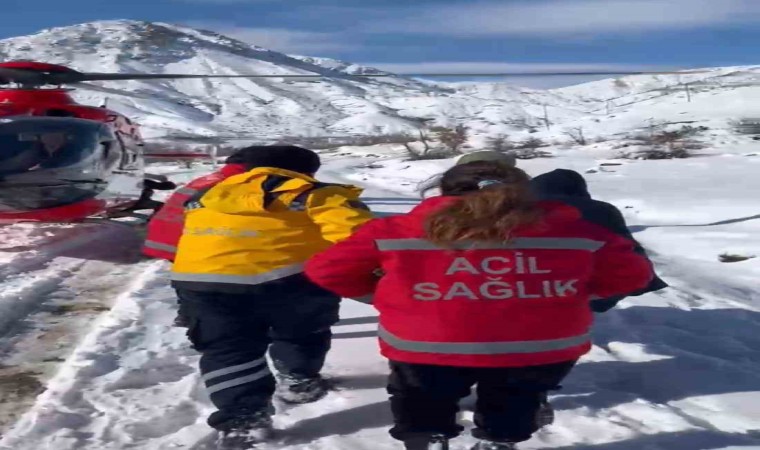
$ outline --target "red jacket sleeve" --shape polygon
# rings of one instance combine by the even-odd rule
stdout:
[[[605,233],[605,245],[595,253],[592,279],[590,285],[590,294],[595,297],[602,298],[625,295],[643,288],[651,281],[654,275],[652,266],[648,260],[636,252],[634,242],[629,239],[610,233]]]
[[[318,285],[345,298],[362,299],[372,295],[379,279],[378,273],[381,266],[381,256],[376,244],[377,233],[381,220],[373,220],[360,228],[355,234],[331,247],[327,250],[315,256],[307,262],[305,272],[308,278]]]

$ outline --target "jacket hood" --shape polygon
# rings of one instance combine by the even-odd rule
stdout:
[[[561,196],[591,198],[586,182],[582,175],[575,171],[566,169],[557,169],[550,172],[534,177],[531,182],[531,186],[535,194],[541,198]]]
[[[300,173],[282,169],[266,167],[262,167],[228,177],[209,190],[201,199],[203,207],[227,214],[252,214],[266,211],[267,193],[277,193],[289,202],[302,193],[315,188],[324,187],[324,185],[313,178]],[[363,190],[354,186],[339,186],[350,199],[358,199]],[[266,185],[268,180],[279,179],[280,183],[273,184],[271,188]]]

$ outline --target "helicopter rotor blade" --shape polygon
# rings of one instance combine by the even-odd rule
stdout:
[[[297,74],[246,74],[242,75],[188,74],[128,74],[94,73],[82,73],[78,80],[73,82],[100,81],[145,80],[174,79],[189,79],[262,78],[307,79],[322,78],[381,78],[404,77],[439,77],[443,78],[460,77],[472,78],[477,77],[536,77],[559,76],[605,76],[675,74],[701,73],[692,71],[688,72],[678,71],[577,71],[575,72],[508,72],[486,73],[384,73],[349,74],[340,72],[332,73]]]
[[[687,75],[708,72],[703,70],[671,71],[627,71],[623,70],[613,71],[603,70],[595,71],[586,71],[564,72],[557,71],[553,72],[506,72],[484,73],[396,73],[384,72],[349,74],[343,72],[304,74],[261,74],[239,75],[215,75],[175,74],[171,73],[161,74],[93,73],[82,73],[80,79],[75,82],[92,81],[150,80],[224,78],[291,78],[295,79],[304,78],[308,79],[321,78],[394,78],[402,77],[415,78],[489,78],[516,77],[542,77],[565,76],[619,76],[642,75]]]
[[[217,78],[221,79],[230,78],[318,78],[324,76],[317,74],[313,75],[299,74],[285,74],[281,75],[273,74],[230,75],[217,75],[213,74],[209,75],[179,74],[120,74],[98,73],[85,73],[79,82],[96,81],[111,81],[134,80],[148,80],[171,79],[210,79]]]
[[[334,71],[316,72],[312,74],[237,74],[233,75],[217,74],[170,74],[122,73],[87,73],[60,66],[53,69],[28,68],[0,66],[0,84],[16,83],[29,86],[55,85],[74,84],[93,81],[110,81],[180,79],[253,79],[257,78],[272,79],[305,79],[326,78],[357,79],[405,77],[416,78],[490,78],[523,77],[580,76],[620,76],[643,75],[676,74],[686,75],[707,72],[703,70],[671,71],[568,71],[541,72],[535,71],[511,72],[475,73],[397,73],[381,72],[350,74]]]

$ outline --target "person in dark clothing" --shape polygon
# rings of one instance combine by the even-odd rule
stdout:
[[[331,328],[339,319],[339,299],[333,294],[317,287],[300,277],[292,277],[287,280],[250,288],[247,294],[179,290],[183,311],[190,321],[188,336],[195,350],[203,354],[201,369],[208,394],[219,409],[208,418],[209,426],[224,431],[253,430],[274,413],[270,399],[277,389],[275,379],[267,368],[265,356],[268,350],[275,369],[280,375],[280,398],[287,403],[306,403],[319,400],[326,392],[320,373],[331,345]],[[262,439],[254,434],[251,439]]]
[[[414,364],[390,361],[391,372],[387,390],[391,397],[390,402],[395,424],[390,433],[395,439],[405,441],[409,450],[426,450],[431,442],[429,434],[419,430],[448,430],[440,435],[446,439],[460,434],[465,428],[455,422],[461,399],[469,396],[475,385],[477,398],[474,421],[478,425],[472,432],[472,436],[483,441],[473,450],[514,450],[514,446],[508,442],[520,442],[529,440],[536,431],[554,422],[554,411],[548,400],[548,392],[560,389],[560,383],[571,371],[578,361],[572,360],[553,364],[522,367],[493,368]]]
[[[636,252],[649,259],[645,250],[639,242],[635,240],[627,226],[623,215],[616,207],[608,203],[593,199],[589,193],[587,184],[582,175],[575,171],[567,169],[558,169],[535,177],[531,181],[531,188],[540,200],[555,200],[573,206],[580,211],[584,219],[604,227],[634,242]],[[639,296],[649,292],[653,292],[669,287],[656,273],[649,285],[644,288],[626,295],[594,300],[591,303],[591,307],[594,312],[602,313],[611,309],[624,299],[631,296]]]

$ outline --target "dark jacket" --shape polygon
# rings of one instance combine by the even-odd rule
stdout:
[[[604,227],[619,235],[626,237],[634,242],[636,252],[648,259],[645,249],[634,239],[621,212],[614,206],[608,203],[592,199],[585,180],[582,175],[574,171],[565,169],[558,169],[535,177],[532,181],[533,190],[540,200],[557,200],[574,207],[580,211],[584,219]],[[624,296],[613,297],[593,301],[591,307],[596,312],[604,312],[612,308],[619,302],[629,296],[638,296],[668,287],[666,283],[655,274],[653,279],[647,287]]]

